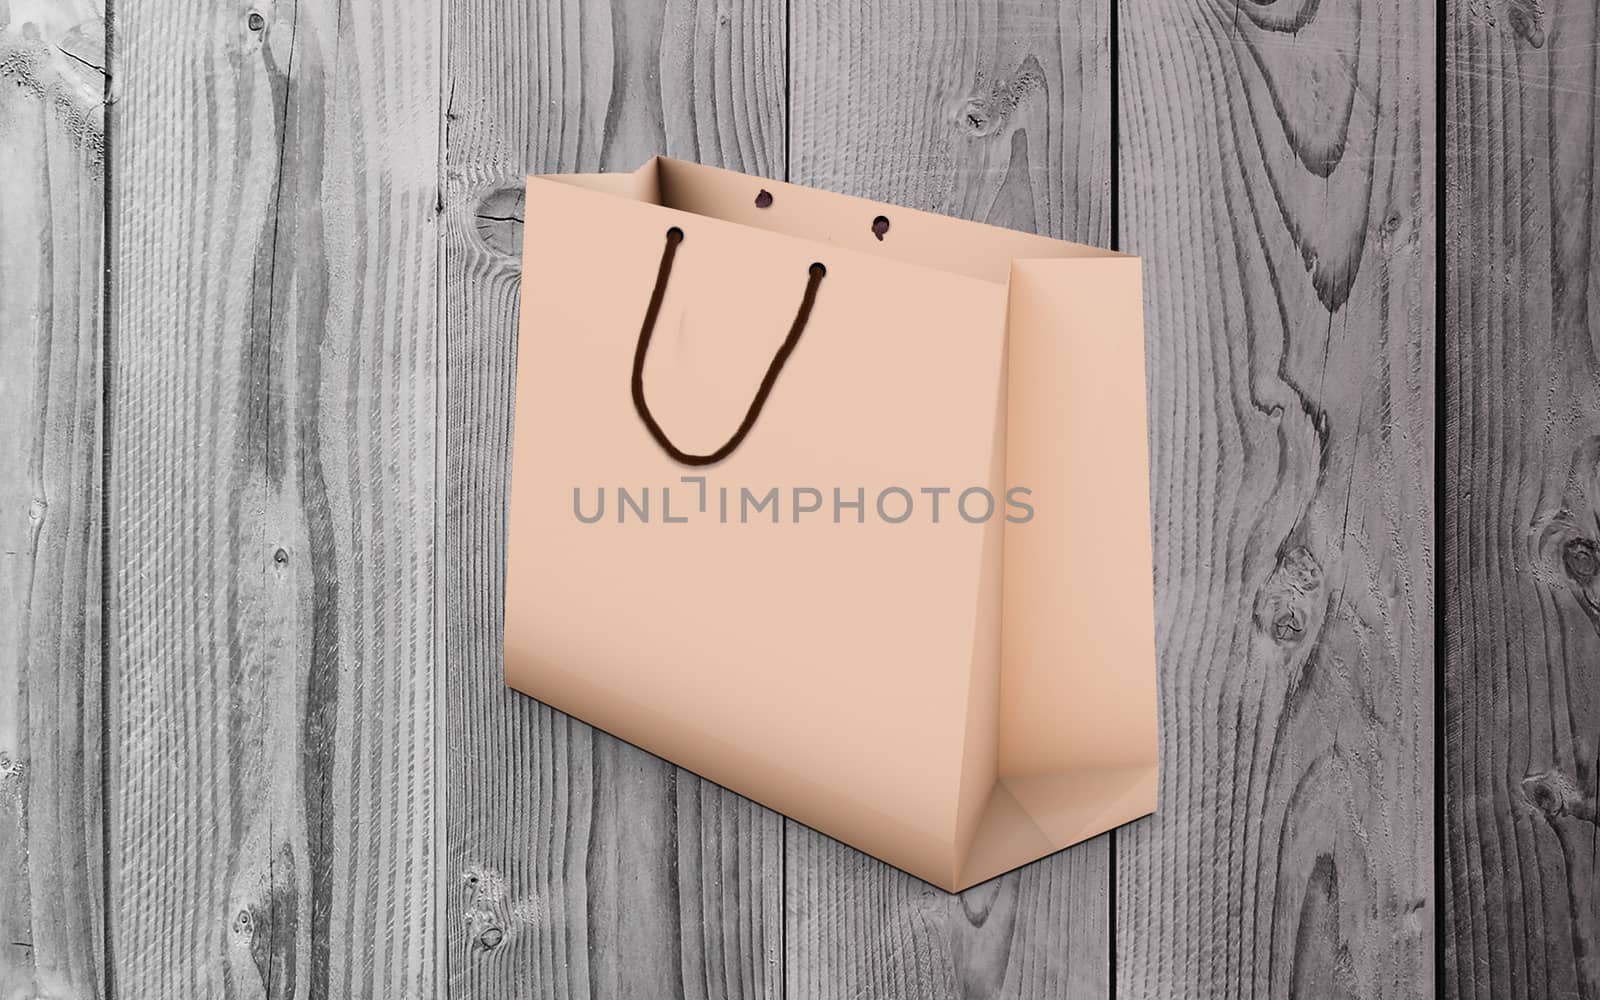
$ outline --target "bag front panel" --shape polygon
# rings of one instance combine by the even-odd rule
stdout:
[[[624,695],[677,733],[618,732],[646,748],[671,742],[678,763],[735,786],[759,773],[769,801],[799,818],[848,802],[901,818],[931,837],[948,839],[953,828],[970,689],[997,670],[993,623],[999,618],[999,542],[1003,525],[1005,288],[537,179],[529,184],[507,585],[507,672],[512,684],[579,715],[598,689]],[[675,444],[689,452],[710,452],[733,432],[793,320],[814,260],[828,267],[804,330],[747,439],[728,459],[703,469],[677,465],[647,433],[630,396],[630,371],[670,225],[683,229],[653,334],[643,379],[651,411]],[[963,518],[958,497],[976,488],[994,499],[982,524]],[[686,750],[681,730],[706,733],[704,754]],[[983,514],[982,496],[971,494],[965,512]]]

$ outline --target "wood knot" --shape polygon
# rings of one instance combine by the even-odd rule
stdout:
[[[1308,593],[1318,588],[1322,578],[1322,567],[1310,550],[1304,546],[1296,546],[1283,554],[1280,558],[1278,568],[1286,585],[1301,593]]]
[[[474,906],[464,914],[463,922],[467,939],[475,950],[488,951],[499,947],[506,941],[507,931],[495,908],[480,906]]]
[[[274,847],[264,842],[265,830],[258,823],[245,837],[255,861],[237,871],[228,908],[214,915],[228,930],[227,958],[234,976],[249,976],[265,985],[296,965],[300,938],[301,897],[293,845],[285,840]],[[282,995],[293,995],[292,986]],[[255,995],[278,995],[273,993],[251,993]]]
[[[1432,922],[1428,915],[1428,899],[1420,898],[1413,898],[1404,906],[1401,921],[1402,926],[1410,938],[1416,939],[1431,929]]]
[[[1258,597],[1255,618],[1257,627],[1281,645],[1291,645],[1301,642],[1307,634],[1315,606],[1314,598],[1320,592],[1323,576],[1322,566],[1309,549],[1302,545],[1282,552],[1276,565],[1263,585]]]
[[[1546,40],[1546,33],[1544,28],[1545,14],[1544,6],[1541,0],[1508,0],[1508,19],[1514,33],[1536,49],[1542,48]]]
[[[484,928],[475,938],[475,942],[480,949],[491,950],[499,946],[503,941],[505,936],[503,929],[497,926],[491,925]]]
[[[1553,513],[1537,517],[1532,526],[1530,543],[1534,556],[1534,577],[1552,589],[1570,591],[1596,628],[1600,628],[1600,545],[1589,533],[1596,520],[1597,505],[1583,493],[1582,485],[1591,475],[1575,461],[1571,485],[1561,507]]]
[[[1522,793],[1530,805],[1550,819],[1566,815],[1592,824],[1596,821],[1595,803],[1587,797],[1571,777],[1559,771],[1547,770],[1528,774],[1521,782]]]
[[[1399,211],[1391,211],[1385,218],[1378,231],[1379,241],[1381,245],[1388,247],[1396,242],[1395,237],[1402,229],[1404,222],[1404,218]]]
[[[1561,550],[1563,568],[1570,577],[1581,586],[1586,586],[1600,574],[1600,556],[1593,541],[1586,537],[1578,537],[1567,540]]]
[[[28,510],[28,517],[31,523],[37,525],[43,521],[47,512],[48,506],[47,502],[42,498],[35,498],[29,503]]]
[[[250,11],[247,17],[247,24],[250,31],[255,32],[259,32],[263,30],[266,22],[264,17],[259,11]]]
[[[289,556],[285,549],[280,547],[276,549],[273,558],[274,562],[279,565],[286,564],[289,560]]]
[[[461,877],[463,885],[472,893],[474,902],[483,903],[499,903],[507,897],[508,889],[505,877],[495,869],[480,865],[470,865],[463,870]]]
[[[1010,78],[1003,78],[989,81],[980,73],[974,84],[975,95],[967,100],[959,115],[959,128],[971,137],[980,138],[996,134],[1004,128],[1027,98],[1045,85],[1045,74],[1038,58],[1030,54],[1024,58]]]
[[[1304,623],[1297,611],[1291,609],[1279,615],[1273,622],[1272,630],[1274,638],[1280,642],[1290,642],[1298,640],[1304,633]]]
[[[519,264],[523,240],[525,189],[519,180],[495,187],[480,196],[474,210],[475,231],[482,244],[491,254]]]

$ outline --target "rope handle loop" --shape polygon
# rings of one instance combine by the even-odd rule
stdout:
[[[638,338],[632,367],[631,390],[634,407],[652,438],[675,461],[686,466],[705,466],[720,462],[737,449],[753,427],[774,387],[779,374],[798,343],[807,323],[826,269],[821,262],[810,264],[808,281],[788,335],[775,353],[755,394],[739,426],[728,440],[714,451],[701,455],[684,452],[671,441],[651,412],[644,392],[643,371],[650,344],[666,291],[677,249],[684,239],[683,229],[673,225],[666,232],[665,243],[654,287]]]

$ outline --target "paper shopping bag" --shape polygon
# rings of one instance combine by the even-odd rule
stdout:
[[[1140,263],[1116,253],[658,157],[631,174],[533,177],[528,184],[505,596],[505,671],[513,687],[948,890],[961,889],[1149,812],[1155,806],[1157,738]]]

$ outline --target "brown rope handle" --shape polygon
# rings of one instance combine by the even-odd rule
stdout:
[[[654,288],[641,328],[634,357],[631,382],[632,399],[637,412],[653,439],[668,455],[681,464],[695,466],[716,464],[736,450],[752,428],[775,384],[781,370],[798,343],[807,322],[826,268],[820,263],[810,264],[808,282],[789,333],[771,360],[758,389],[738,428],[724,444],[707,455],[688,454],[672,443],[651,413],[644,393],[643,370],[653,332],[663,301],[677,248],[684,238],[683,231],[675,225],[667,230],[665,244]]]

